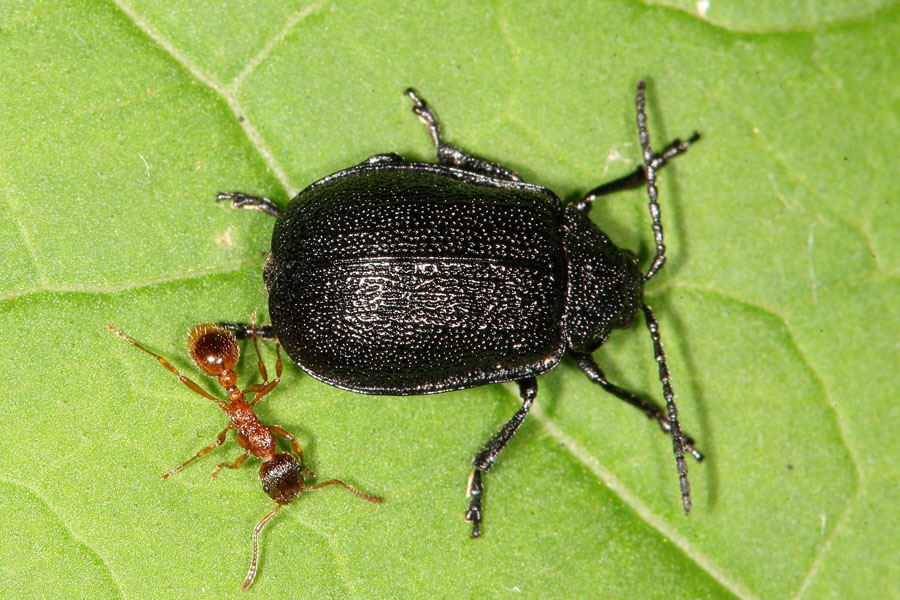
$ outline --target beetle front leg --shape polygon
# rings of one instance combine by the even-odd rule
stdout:
[[[645,166],[643,164],[636,167],[631,173],[600,185],[591,190],[580,200],[576,203],[576,207],[583,213],[589,212],[594,200],[603,196],[631,189],[636,189],[646,185],[647,181]],[[655,169],[659,170],[673,158],[685,152],[694,143],[700,139],[700,134],[695,131],[686,142],[676,138],[661,152],[654,155]]]
[[[480,537],[480,525],[483,515],[482,502],[483,494],[482,473],[488,472],[498,456],[518,430],[530,410],[537,393],[537,380],[534,377],[518,380],[523,405],[516,413],[487,443],[472,459],[473,471],[470,476],[467,486],[467,494],[470,498],[469,506],[464,520],[471,522],[473,526],[472,538]]]

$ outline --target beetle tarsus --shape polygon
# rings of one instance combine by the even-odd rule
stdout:
[[[440,154],[441,141],[440,126],[434,113],[423,98],[421,98],[413,88],[408,88],[405,92],[414,102],[412,110],[418,117],[421,122],[426,125],[435,147],[436,152]]]
[[[279,208],[270,200],[266,198],[254,196],[238,192],[228,193],[223,193],[219,192],[216,197],[216,201],[229,201],[232,208],[239,209],[255,209],[276,218],[280,217],[281,213]]]
[[[482,471],[476,468],[472,472],[470,476],[467,488],[467,494],[470,498],[469,505],[465,516],[465,520],[472,523],[472,532],[471,537],[476,538],[480,537],[480,525],[482,518],[482,500],[483,494]]]

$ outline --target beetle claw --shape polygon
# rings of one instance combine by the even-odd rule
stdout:
[[[481,504],[482,500],[483,488],[480,470],[474,469],[470,475],[467,485],[467,496],[471,497],[468,509],[465,516],[465,520],[472,523],[473,528],[471,537],[476,538],[480,537],[480,523],[482,519],[482,508]]]

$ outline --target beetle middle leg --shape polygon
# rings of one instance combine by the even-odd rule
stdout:
[[[219,192],[216,197],[216,201],[230,201],[231,207],[237,209],[244,208],[257,210],[276,218],[280,217],[280,209],[270,200],[266,198],[254,196],[238,192],[224,193]]]
[[[641,307],[652,340],[666,407],[665,411],[634,394],[612,384],[607,381],[602,371],[590,355],[582,353],[570,353],[587,376],[593,381],[614,395],[645,412],[648,417],[656,418],[663,430],[671,435],[673,452],[675,456],[683,507],[685,514],[690,514],[692,506],[687,464],[684,457],[685,453],[691,453],[699,462],[704,456],[693,447],[694,442],[682,432],[678,417],[678,412],[658,328],[658,324],[652,311],[648,305],[642,303]]]
[[[537,382],[534,377],[517,380],[522,400],[522,406],[504,426],[487,443],[472,459],[473,471],[470,476],[467,488],[467,493],[470,497],[470,503],[464,519],[473,524],[472,537],[480,537],[480,523],[482,519],[482,502],[483,494],[482,473],[488,472],[496,459],[517,431],[527,415],[537,394]]]
[[[218,325],[232,332],[237,340],[241,340],[249,338],[253,336],[253,331],[254,325],[246,323],[228,322],[219,322]],[[276,339],[274,328],[271,323],[255,324],[256,334],[256,338],[272,341]]]
[[[513,171],[498,164],[466,153],[459,149],[441,140],[440,126],[434,113],[425,100],[418,95],[412,88],[407,88],[406,93],[414,102],[412,110],[427,127],[435,147],[437,162],[441,164],[459,167],[494,177],[515,181],[521,181],[521,177]]]

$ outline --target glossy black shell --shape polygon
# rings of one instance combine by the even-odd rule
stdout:
[[[266,275],[271,320],[288,355],[313,376],[335,386],[359,392],[394,394],[431,393],[526,377],[550,370],[564,354],[565,267],[562,250],[560,201],[552,191],[530,184],[496,179],[460,169],[429,163],[412,163],[399,159],[363,163],[320,180],[296,195],[276,223]]]
[[[288,356],[313,376],[332,385],[357,392],[398,395],[432,393],[530,377],[554,368],[569,347],[599,347],[613,327],[628,326],[640,302],[642,280],[634,257],[619,250],[582,213],[563,211],[558,196],[546,188],[438,164],[408,162],[396,155],[383,155],[317,181],[298,194],[277,219],[265,275],[271,321]],[[567,234],[578,264],[569,264],[564,248]],[[569,330],[566,326],[567,303],[578,302]],[[633,279],[633,293],[623,291],[622,278]],[[597,298],[582,300],[579,295],[588,292]]]

